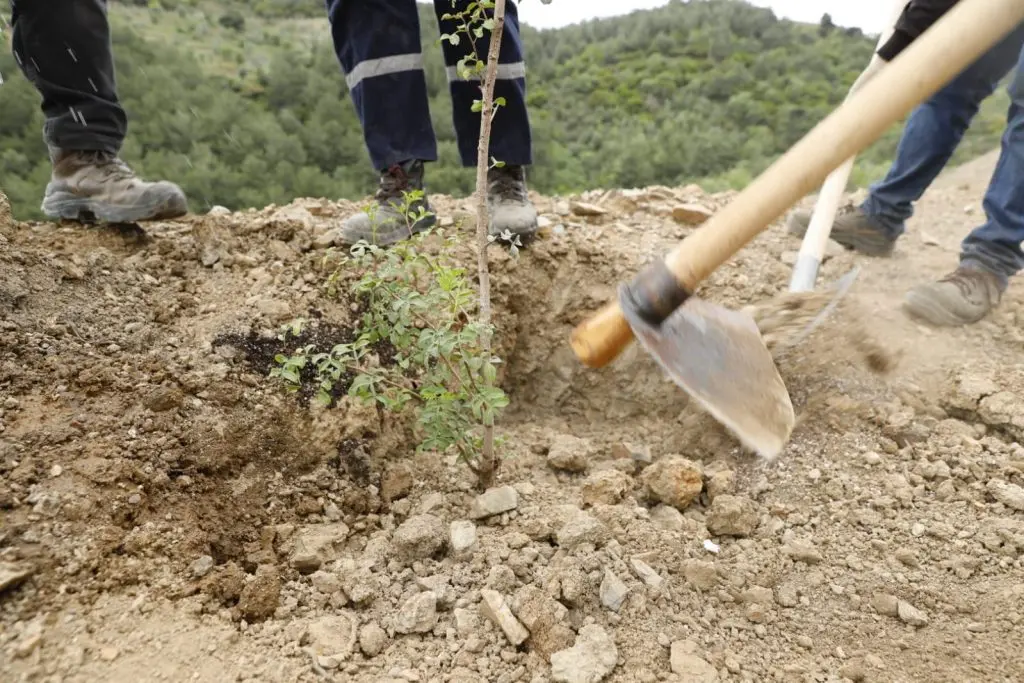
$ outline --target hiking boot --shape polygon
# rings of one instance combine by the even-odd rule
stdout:
[[[959,326],[977,322],[987,315],[999,302],[1005,286],[998,276],[977,266],[962,265],[936,282],[919,285],[907,293],[903,306],[904,312],[937,326]]]
[[[490,219],[489,234],[494,237],[498,237],[507,230],[511,233],[513,240],[516,236],[527,238],[533,235],[538,229],[537,211],[528,198],[524,166],[505,166],[488,169],[488,208]]]
[[[837,211],[830,234],[832,240],[847,248],[869,256],[888,257],[893,253],[896,240],[885,234],[884,228],[857,206],[849,204],[842,207]],[[812,215],[812,211],[795,211],[787,218],[787,228],[790,234],[803,238],[808,228]]]
[[[414,160],[392,166],[381,173],[379,187],[374,196],[375,204],[369,211],[356,214],[343,222],[338,240],[341,244],[353,245],[362,240],[377,246],[388,246],[431,228],[436,221],[425,195],[411,202],[404,197],[403,192],[423,191],[424,165],[422,161]],[[418,219],[421,209],[427,213]]]
[[[99,151],[51,150],[52,172],[51,179],[46,188],[41,208],[46,215],[52,218],[74,220],[97,220],[110,223],[126,223],[175,218],[185,215],[188,210],[186,197],[178,186],[167,181],[149,182],[141,180],[117,155]]]

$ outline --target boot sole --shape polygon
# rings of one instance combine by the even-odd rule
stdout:
[[[893,255],[895,247],[895,240],[889,240],[879,235],[844,234],[841,230],[837,230],[834,226],[829,236],[831,240],[849,250],[871,257],[887,258]],[[788,233],[802,239],[806,234],[809,225],[791,215],[787,220],[786,225]]]
[[[108,223],[130,223],[177,218],[187,214],[187,204],[172,200],[161,202],[155,202],[141,206],[137,204],[121,206],[64,193],[58,193],[45,198],[40,208],[49,218],[88,222],[95,220]]]

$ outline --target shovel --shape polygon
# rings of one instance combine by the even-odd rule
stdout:
[[[803,238],[793,271],[789,287],[789,292],[808,292],[813,291],[826,246],[828,242],[836,213],[855,161],[855,156],[851,156],[828,176],[817,199],[807,230]],[[885,44],[894,31],[895,25],[906,5],[906,0],[894,0],[886,28],[881,34],[876,46],[875,52]],[[876,63],[878,57],[874,56],[863,74],[869,75]],[[847,96],[847,101],[861,87],[862,83],[858,80]]]
[[[745,447],[768,459],[775,459],[788,441],[796,419],[789,394],[752,317],[693,297],[699,284],[842,164],[878,139],[884,131],[946,84],[1024,20],[1024,3],[1020,0],[963,0],[737,195],[734,201],[709,219],[660,260],[648,265],[629,282],[620,285],[618,298],[575,327],[570,340],[575,354],[587,366],[598,369],[613,361],[635,337],[675,381],[733,433]]]

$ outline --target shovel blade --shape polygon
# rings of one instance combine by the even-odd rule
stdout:
[[[653,326],[643,320],[629,304],[629,297],[620,289],[620,306],[637,339],[674,381],[738,438],[743,445],[766,459],[774,459],[783,449],[795,424],[795,415],[789,394],[754,320],[747,314],[730,310],[692,296],[659,326]]]

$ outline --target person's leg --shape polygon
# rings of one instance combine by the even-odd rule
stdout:
[[[128,222],[180,216],[188,211],[182,190],[169,183],[143,183],[117,158],[127,130],[127,117],[118,100],[105,0],[16,0],[12,2],[13,54],[23,73],[41,94],[45,123],[43,132],[54,168],[42,205],[44,213],[55,218],[77,219],[91,217],[113,222]]]
[[[402,193],[423,190],[423,163],[437,160],[437,144],[430,117],[420,40],[420,28],[415,0],[325,0],[334,47],[363,130],[365,143],[372,165],[381,175],[375,203],[370,212],[357,214],[343,223],[339,241],[348,245],[362,240],[381,245],[390,244],[433,225],[433,217],[415,219],[420,210],[430,210],[425,198],[408,204]]]
[[[891,254],[895,243],[905,230],[905,222],[913,215],[913,206],[948,163],[984,100],[994,92],[999,83],[1015,65],[1024,40],[1024,24],[964,70],[947,85],[913,111],[904,128],[893,163],[884,179],[870,186],[868,198],[858,207],[847,206],[837,215],[831,235],[835,241],[867,255],[884,256]],[[794,213],[789,222],[790,232],[802,236],[809,223],[810,213]]]
[[[491,235],[499,236],[507,231],[513,235],[528,236],[537,230],[537,214],[528,197],[525,170],[533,162],[531,130],[526,103],[526,70],[516,5],[510,1],[506,3],[506,13],[499,54],[499,64],[493,97],[505,99],[493,118],[489,143],[489,157],[505,164],[488,170],[488,193]],[[458,46],[445,39],[442,44],[453,108],[453,120],[460,156],[464,167],[476,167],[481,115],[473,110],[473,101],[481,97],[482,74],[459,74],[458,63],[473,52],[474,46],[465,34],[460,33]],[[461,20],[444,17],[466,11],[467,0],[434,0],[441,34],[456,34]],[[477,59],[486,61],[490,45],[491,32],[485,30],[482,36],[474,39]]]
[[[904,307],[908,313],[936,325],[962,325],[978,321],[998,304],[1010,278],[1024,268],[1024,253],[1021,246],[1024,241],[1024,71],[1024,49],[1021,49],[1016,73],[1009,87],[1011,102],[1001,143],[1001,153],[983,201],[987,221],[972,231],[962,242],[959,268],[938,281],[918,286],[908,293]]]

